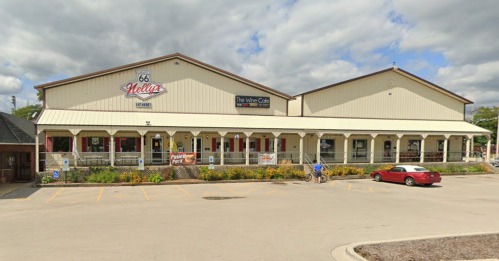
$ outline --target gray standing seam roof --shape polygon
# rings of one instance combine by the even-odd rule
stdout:
[[[16,143],[20,144],[31,143],[35,143],[35,127],[33,122],[6,113],[0,112],[0,143]]]

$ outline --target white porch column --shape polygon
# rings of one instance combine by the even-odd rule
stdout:
[[[147,130],[137,130],[140,136],[141,141],[140,142],[141,150],[140,154],[142,159],[144,163],[146,162],[145,159],[145,149],[146,149],[144,145],[145,135],[147,132]]]
[[[217,132],[220,134],[221,138],[221,142],[220,157],[220,165],[224,165],[224,155],[225,151],[223,150],[225,149],[224,136],[228,133],[226,132]]]
[[[110,136],[110,141],[109,149],[111,166],[113,166],[114,168],[115,154],[114,136],[117,132],[118,131],[113,129],[109,129],[107,130],[106,130]]]
[[[487,162],[491,162],[490,161],[491,155],[490,157],[491,149],[491,143],[492,139],[491,136],[488,136],[487,147],[486,157],[485,161]]]
[[[110,147],[109,152],[110,150],[110,156],[111,166],[115,167],[114,166],[115,154],[114,152],[115,150],[114,147],[115,149],[114,140],[114,135],[111,135],[110,138]]]
[[[169,152],[168,158],[169,166],[172,166],[171,157],[172,152],[173,154],[173,147],[174,139],[173,135],[174,136],[176,132],[175,130],[168,130],[166,131],[170,138],[169,137],[170,141]]]
[[[299,163],[300,165],[303,164],[303,139],[306,134],[305,132],[299,132],[298,135],[300,136],[299,153],[300,153],[299,158]]]
[[[320,165],[321,160],[320,151],[321,147],[320,149],[320,143],[321,137],[325,134],[322,132],[318,132],[317,134],[318,138],[317,142],[316,153],[317,153],[316,155],[317,163],[319,163]]]
[[[443,159],[443,163],[447,163],[447,155],[448,151],[447,147],[448,145],[448,141],[450,137],[450,136],[451,135],[447,134],[443,136],[445,136],[444,144]]]
[[[252,133],[253,132],[244,132],[244,133],[246,137],[246,144],[245,151],[246,149],[245,155],[246,161],[246,165],[249,165],[250,148],[249,140]]]
[[[344,136],[345,136],[344,145],[344,164],[347,164],[348,162],[348,150],[349,138],[351,134],[352,133],[345,133]]]
[[[200,133],[200,131],[191,131],[191,132],[193,135],[193,142],[192,147],[193,145],[191,152],[194,153],[197,153],[197,138]],[[196,154],[196,160],[198,157],[198,155]]]
[[[370,159],[370,164],[373,164],[374,163],[375,155],[375,138],[376,138],[378,134],[371,134],[371,142]]]
[[[400,161],[400,149],[401,139],[403,135],[404,134],[396,134],[397,138],[396,145],[396,163],[399,163]]]
[[[466,143],[466,151],[465,162],[469,162],[470,152],[470,148],[471,140],[473,137],[473,135],[467,135],[466,138],[467,138]]]
[[[40,162],[39,155],[39,135],[40,131],[37,130],[35,137],[35,173],[38,173],[39,171],[39,167],[40,165],[39,160]]]
[[[277,164],[279,161],[277,148],[278,142],[278,136],[280,136],[281,132],[272,132],[272,134],[273,134],[275,138],[274,139],[274,152],[277,160],[276,161]]]
[[[420,136],[422,136],[420,152],[420,163],[424,163],[425,153],[425,139],[427,138],[428,134],[423,134]]]
[[[77,146],[73,146],[78,142],[77,138],[79,133],[81,130],[79,129],[69,129],[70,132],[73,136],[73,142],[70,144],[71,148],[70,150],[72,151],[74,163],[73,166],[76,167],[77,167],[78,157],[77,150]]]

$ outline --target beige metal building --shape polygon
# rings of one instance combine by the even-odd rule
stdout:
[[[470,101],[400,69],[393,68],[301,94],[293,97],[178,53],[46,84],[34,87],[44,93],[44,109],[37,122],[37,141],[42,132],[46,134],[46,152],[41,152],[47,168],[59,167],[62,158],[70,158],[70,165],[136,165],[139,158],[144,159],[146,164],[169,165],[170,152],[197,152],[198,164],[206,164],[211,155],[217,164],[256,164],[258,153],[273,152],[283,159],[302,164],[305,159],[317,159],[320,154],[325,161],[342,163],[359,162],[373,163],[377,162],[430,161],[467,161],[469,157],[469,139],[476,135],[490,136],[490,132],[464,121],[464,108]],[[467,140],[465,150],[462,141]]]

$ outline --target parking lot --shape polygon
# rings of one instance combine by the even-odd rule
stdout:
[[[116,187],[34,188],[25,187],[0,199],[0,230],[2,234],[0,248],[0,260],[332,260],[331,251],[336,247],[354,242],[464,233],[499,231],[499,189],[499,175],[443,177],[443,183],[430,187],[410,187],[400,184],[374,182],[370,180],[338,180],[320,184],[300,181],[284,182],[213,183],[206,184]]]

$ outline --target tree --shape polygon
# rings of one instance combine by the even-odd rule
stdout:
[[[491,137],[494,144],[497,139],[498,112],[499,107],[480,107],[472,112],[473,116],[471,124],[472,123],[478,126],[491,131],[492,133]],[[483,145],[487,144],[487,139],[482,136],[475,137],[475,144]]]
[[[43,92],[39,91],[38,90],[37,97],[38,101],[43,101]]]
[[[42,105],[40,104],[36,104],[34,105],[29,105],[18,109],[14,111],[13,111],[12,115],[25,119],[30,120],[36,119],[40,113],[42,109]]]

